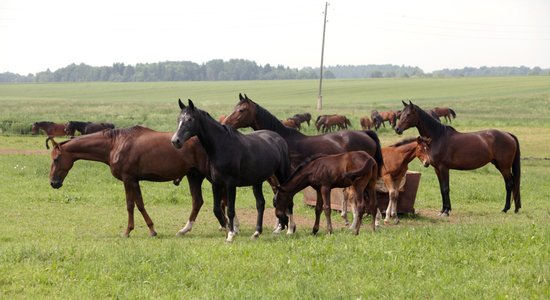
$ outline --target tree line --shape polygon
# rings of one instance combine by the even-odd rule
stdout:
[[[304,67],[300,69],[287,67],[282,65],[272,66],[270,64],[260,65],[253,61],[242,59],[233,59],[226,61],[219,59],[215,59],[202,64],[186,61],[170,61],[154,63],[140,63],[135,65],[126,65],[122,63],[115,63],[111,66],[103,66],[97,67],[84,64],[72,64],[54,71],[48,70],[34,74],[22,75],[9,72],[0,73],[0,82],[16,83],[21,82],[76,82],[99,81],[128,82],[167,81],[215,81],[246,80],[278,80],[319,79],[319,68]],[[550,69],[542,69],[538,67],[531,68],[523,66],[519,67],[487,67],[437,70],[431,73],[425,73],[418,67],[387,64],[383,65],[345,65],[329,66],[324,69],[324,78],[373,78],[416,77],[499,76],[550,75]]]

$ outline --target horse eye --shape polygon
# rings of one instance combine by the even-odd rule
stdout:
[[[239,110],[237,111],[241,113],[245,111],[245,109],[239,109]]]

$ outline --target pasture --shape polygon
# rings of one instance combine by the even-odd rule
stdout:
[[[338,113],[350,117],[354,129],[359,129],[359,118],[373,110],[402,109],[401,100],[410,100],[423,108],[450,106],[458,113],[452,124],[459,132],[495,128],[514,133],[520,141],[522,157],[522,208],[519,213],[502,213],[505,193],[503,178],[491,164],[474,171],[451,171],[450,194],[453,209],[449,218],[437,217],[442,201],[433,168],[424,169],[416,159],[408,167],[422,173],[416,204],[417,215],[402,217],[400,224],[383,226],[374,233],[365,226],[357,237],[345,227],[337,213],[333,213],[334,234],[327,235],[323,216],[318,236],[311,236],[315,210],[304,205],[299,194],[294,198],[297,233],[292,236],[270,234],[275,220],[270,187],[263,185],[267,201],[263,235],[252,242],[256,212],[252,188],[237,188],[236,212],[241,222],[241,232],[232,244],[224,243],[225,233],[218,231],[218,224],[212,212],[212,195],[209,183],[203,184],[205,203],[191,232],[181,238],[174,235],[185,223],[192,205],[186,179],[181,184],[141,182],[146,207],[155,224],[159,236],[151,238],[141,215],[135,211],[136,228],[129,238],[121,238],[127,219],[123,185],[111,175],[107,165],[86,161],[77,161],[60,190],[51,189],[48,179],[50,156],[44,145],[45,135],[30,136],[31,122],[46,120],[56,122],[75,120],[115,123],[118,128],[139,124],[160,131],[174,131],[179,110],[177,99],[189,99],[216,118],[232,111],[242,92],[282,119],[307,111],[315,118],[320,113],[315,110],[318,81],[248,81],[212,82],[0,84],[0,208],[0,299],[34,298],[338,298],[478,298],[547,299],[550,294],[550,187],[550,77],[533,77],[324,80],[323,114]],[[378,131],[382,146],[419,134],[413,127],[400,137],[387,127]],[[304,133],[315,134],[313,125]]]

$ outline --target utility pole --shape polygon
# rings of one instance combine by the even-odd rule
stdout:
[[[325,41],[325,34],[327,19],[327,14],[328,2],[326,2],[325,7],[324,16],[323,29],[322,44],[321,57],[320,74],[320,78],[318,95],[317,104],[317,110],[320,111],[322,110],[322,90],[323,70],[324,49]]]

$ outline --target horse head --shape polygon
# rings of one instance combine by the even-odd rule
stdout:
[[[48,141],[51,140],[52,142],[52,149],[51,156],[52,160],[49,177],[51,186],[56,189],[60,188],[63,184],[64,179],[72,167],[74,163],[74,159],[68,154],[63,152],[62,145],[64,143],[56,143],[50,136],[46,141],[46,146],[49,150]]]
[[[256,112],[256,106],[254,102],[246,95],[239,94],[239,101],[236,105],[233,112],[226,117],[222,123],[222,124],[231,126],[235,128],[241,128],[253,126],[255,122]]]
[[[429,153],[430,153],[430,149],[429,147],[432,139],[419,136],[417,139],[416,157],[421,161],[423,166],[427,168],[430,165],[431,161]]]
[[[32,125],[31,130],[31,134],[34,135],[38,134],[39,128],[37,121],[36,123],[35,121]]]
[[[181,99],[178,99],[179,106],[181,111],[178,117],[178,127],[176,131],[172,137],[171,141],[174,146],[179,149],[183,146],[183,143],[192,137],[196,135],[199,129],[199,122],[198,117],[199,111],[195,107],[192,100],[188,99],[188,106],[186,106],[182,103]]]
[[[401,112],[400,118],[397,126],[395,126],[395,132],[400,135],[407,129],[413,127],[415,127],[418,123],[418,115],[415,108],[415,106],[409,99],[409,104],[408,104],[403,101],[402,102],[404,106],[404,108]]]

